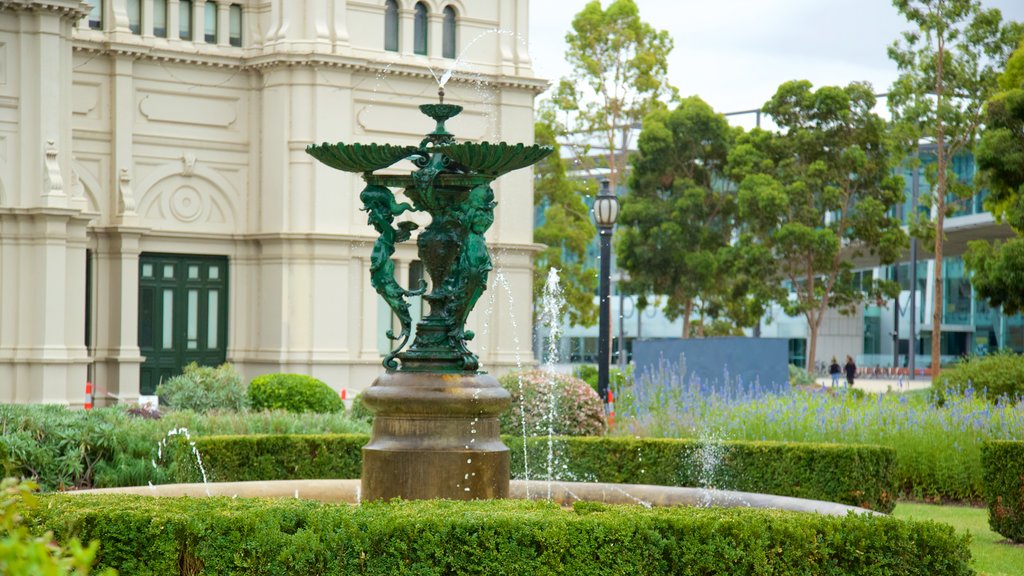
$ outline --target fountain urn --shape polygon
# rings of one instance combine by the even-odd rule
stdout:
[[[495,197],[490,184],[504,173],[532,165],[551,153],[551,147],[522,145],[457,142],[444,123],[462,112],[462,106],[444,103],[442,89],[440,103],[419,105],[420,110],[437,123],[418,146],[329,143],[308,146],[305,151],[324,164],[341,171],[360,173],[366,184],[360,195],[369,223],[378,235],[370,256],[371,283],[398,319],[400,331],[388,330],[386,335],[395,344],[382,363],[386,370],[362,396],[366,405],[375,412],[371,441],[363,448],[362,493],[363,500],[444,498],[451,499],[506,498],[509,490],[509,453],[499,436],[498,415],[509,405],[510,397],[493,376],[479,370],[479,359],[466,345],[475,335],[465,327],[470,312],[485,290],[492,264],[483,235],[494,222]],[[411,240],[418,224],[397,218],[412,212],[427,212],[432,220],[416,237],[417,252],[431,281],[403,288],[395,279],[392,257],[397,244]],[[409,297],[422,296],[430,310],[413,329]],[[409,174],[375,173],[407,159],[417,168]],[[400,189],[411,203],[396,200],[394,189]]]

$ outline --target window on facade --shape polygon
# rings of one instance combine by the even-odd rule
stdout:
[[[130,31],[134,34],[141,34],[141,0],[128,0],[127,5],[127,11]]]
[[[167,0],[153,0],[153,34],[158,37],[167,38]]]
[[[98,30],[102,30],[102,4],[101,0],[87,0],[87,4],[90,6],[90,10],[87,16],[87,24],[90,29]]]
[[[428,35],[428,12],[425,5],[421,2],[416,4],[415,8],[414,25],[414,53],[422,55],[427,55]]]
[[[443,12],[443,58],[456,58],[456,14],[455,9],[451,6],[447,6]]]
[[[399,21],[398,6],[396,0],[388,0],[385,4],[385,50],[390,51],[398,51],[399,47]]]
[[[242,6],[237,4],[231,4],[229,11],[229,42],[231,46],[238,47],[242,47]]]
[[[179,38],[183,40],[192,40],[192,17],[193,7],[192,0],[180,0],[179,5]]]
[[[215,44],[217,41],[217,18],[218,14],[217,3],[209,1],[205,3],[204,18],[204,39],[206,43]]]

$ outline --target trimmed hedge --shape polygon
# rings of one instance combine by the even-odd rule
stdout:
[[[344,410],[344,403],[333,389],[322,381],[311,376],[300,374],[275,373],[258,376],[251,381],[248,390],[249,401],[254,410],[266,410],[281,409],[297,413],[307,412],[330,413]]]
[[[209,480],[217,482],[263,480],[317,479],[352,479],[361,477],[361,449],[369,440],[369,436],[356,434],[323,434],[319,435],[262,435],[197,437],[192,440],[201,458]],[[175,474],[174,482],[196,482],[199,477],[194,455],[188,442],[179,441],[171,448]]]
[[[890,448],[850,445],[759,442],[726,442],[709,446],[693,440],[572,437],[558,437],[552,443],[554,479],[675,486],[701,486],[829,501],[891,513],[895,505],[896,483],[894,471],[895,451]],[[364,435],[266,435],[262,436],[216,436],[193,438],[211,481],[275,480],[281,479],[358,478],[361,474],[361,449],[369,440]],[[529,438],[528,443],[530,479],[547,479],[549,446],[547,438]],[[513,477],[523,477],[523,438],[507,436],[502,439],[510,448]],[[183,443],[173,451],[177,471],[195,470],[190,446]],[[196,482],[199,476],[195,472],[174,479],[180,482]],[[701,463],[717,454],[718,465],[711,467]]]
[[[992,530],[1018,543],[1024,543],[1024,441],[991,441],[983,444],[981,453],[985,494],[989,510],[989,524]]]
[[[887,513],[893,511],[897,489],[895,470],[895,450],[884,446],[732,441],[708,444],[693,439],[586,438],[555,438],[551,445],[554,479],[594,482],[627,483],[673,486],[706,486],[715,488],[828,501],[862,507]],[[547,438],[531,438],[527,440],[531,479],[547,478],[549,446]],[[513,475],[523,469],[523,438],[505,437],[505,442],[511,449]]]
[[[54,495],[41,498],[41,505],[26,514],[29,523],[53,531],[58,538],[100,539],[99,564],[133,576],[164,575],[407,574],[509,574],[766,575],[785,576],[829,574],[835,576],[898,574],[902,576],[971,576],[968,536],[956,534],[951,526],[868,515],[839,517],[750,509],[654,508],[581,503],[566,511],[553,503],[503,500],[470,502],[428,501],[335,505],[298,500],[153,498],[136,496]]]

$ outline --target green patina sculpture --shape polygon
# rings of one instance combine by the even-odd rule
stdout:
[[[480,143],[457,143],[443,123],[463,111],[461,106],[443,103],[443,90],[440,103],[421,105],[419,110],[436,121],[436,128],[416,146],[333,144],[310,145],[305,151],[324,164],[343,171],[360,173],[367,184],[360,196],[370,224],[379,234],[371,256],[371,283],[400,320],[401,332],[396,336],[390,329],[386,335],[399,343],[383,362],[388,370],[446,372],[477,371],[479,360],[465,345],[475,335],[464,327],[469,315],[486,288],[492,264],[483,235],[494,222],[494,193],[489,184],[505,173],[534,164],[550,153],[551,147]],[[417,225],[410,221],[395,222],[396,218],[409,211],[428,212],[432,222],[416,237],[420,258],[430,277],[432,290],[427,294],[425,285],[413,291],[402,288],[395,279],[392,258],[397,244],[410,239]],[[403,351],[413,327],[407,297],[422,294],[430,305],[430,312],[416,327],[416,337],[409,349]],[[385,175],[373,173],[405,159],[412,161],[419,169],[408,175]],[[391,188],[402,189],[413,204],[397,202]]]

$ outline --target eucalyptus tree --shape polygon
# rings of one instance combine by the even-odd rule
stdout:
[[[889,57],[897,64],[899,76],[889,92],[888,101],[896,130],[908,152],[912,152],[923,139],[934,142],[936,161],[925,171],[931,192],[922,196],[923,205],[930,207],[930,218],[923,219],[913,210],[912,233],[932,244],[934,261],[931,355],[932,377],[937,377],[940,366],[942,313],[943,309],[943,269],[944,221],[956,210],[956,203],[948,199],[969,197],[975,192],[969,183],[960,181],[950,168],[953,157],[972,148],[983,120],[983,105],[997,90],[997,78],[1003,63],[1020,41],[1022,29],[1018,23],[1003,23],[998,9],[982,9],[979,0],[893,0],[894,5],[913,27],[888,49]]]
[[[585,264],[586,249],[596,234],[596,229],[589,215],[589,209],[583,201],[587,186],[582,180],[568,177],[557,136],[560,132],[553,109],[549,106],[542,106],[538,111],[538,117],[535,123],[535,144],[553,146],[554,151],[535,167],[536,177],[534,188],[534,203],[543,213],[542,223],[534,229],[534,241],[546,247],[535,256],[534,291],[534,303],[540,303],[549,269],[558,269],[560,281],[566,303],[566,313],[571,324],[589,326],[596,321],[596,308],[593,298],[597,283],[597,272]]]
[[[674,110],[655,110],[644,119],[629,181],[631,192],[622,201],[616,249],[619,266],[630,273],[625,288],[638,294],[657,294],[667,297],[663,309],[669,319],[683,318],[683,338],[689,337],[692,332],[703,336],[706,320],[727,319],[734,325],[747,326],[758,320],[765,307],[749,313],[750,296],[757,294],[746,281],[751,270],[741,266],[742,256],[731,243],[735,228],[736,205],[735,186],[724,178],[725,163],[735,138],[743,130],[730,127],[726,119],[698,97],[694,96],[682,100]],[[690,329],[695,307],[701,320],[694,331]]]
[[[999,79],[1000,91],[987,104],[984,130],[976,147],[975,153],[982,180],[988,187],[990,193],[986,200],[986,208],[999,220],[1009,224],[1017,236],[1003,243],[992,243],[982,240],[972,241],[965,259],[974,289],[994,307],[1002,306],[1004,313],[1013,314],[1024,310],[1024,198],[1024,43],[1009,60],[1006,71]]]
[[[870,85],[856,82],[844,87],[824,87],[814,90],[808,81],[785,82],[763,109],[780,129],[777,133],[756,129],[739,137],[728,158],[726,175],[738,184],[737,208],[741,224],[737,244],[769,255],[776,281],[786,284],[792,295],[778,300],[788,315],[804,315],[809,329],[807,368],[814,367],[817,338],[822,321],[829,308],[849,313],[868,300],[895,296],[895,283],[875,280],[867,287],[853,283],[853,260],[869,254],[884,264],[896,261],[908,239],[890,210],[903,200],[903,181],[893,174],[886,122],[872,111],[876,100]]]
[[[649,111],[663,105],[659,99],[675,95],[667,80],[667,58],[673,47],[673,42],[667,31],[658,31],[642,20],[634,0],[614,0],[603,10],[599,0],[592,0],[573,18],[572,31],[565,36],[568,47],[566,59],[572,68],[571,75],[561,80],[553,96],[553,102],[562,110],[568,112],[567,133],[574,154],[584,168],[596,156],[607,169],[612,190],[616,190],[622,179],[635,128]]]

